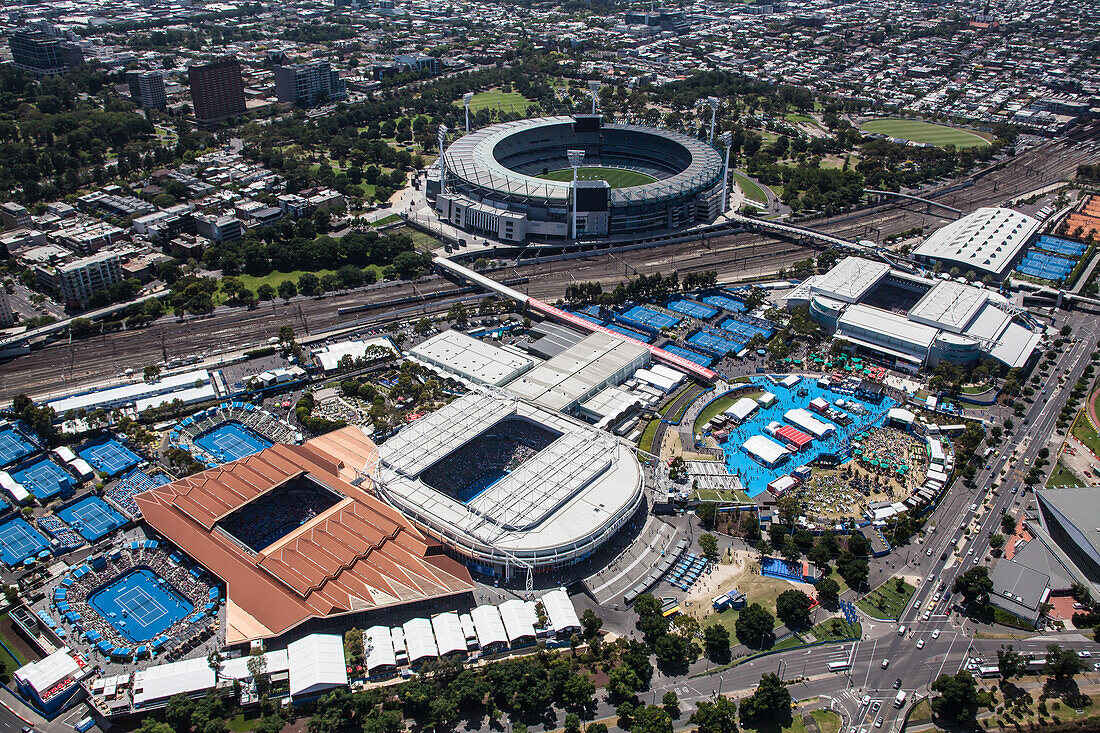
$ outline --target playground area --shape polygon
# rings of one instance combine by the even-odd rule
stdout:
[[[193,606],[161,577],[148,568],[139,567],[124,574],[92,593],[88,598],[88,604],[106,620],[123,637],[132,642],[139,643],[152,639],[169,628],[193,610]]]
[[[845,397],[846,425],[835,423],[826,415],[816,415],[817,420],[832,429],[825,435],[817,436],[800,451],[784,453],[773,465],[763,465],[740,448],[751,436],[766,435],[769,424],[776,423],[782,425],[791,422],[784,416],[788,411],[797,408],[805,408],[814,400],[819,398],[832,405],[839,395],[817,385],[815,381],[808,378],[801,378],[789,388],[763,377],[756,376],[751,379],[760,389],[771,392],[776,398],[773,404],[756,410],[754,414],[739,424],[731,426],[729,433],[722,445],[727,466],[732,474],[737,475],[750,495],[755,497],[766,491],[769,483],[803,465],[809,464],[823,455],[834,457],[839,462],[847,461],[852,455],[852,438],[884,423],[888,410],[896,404],[889,398],[883,398],[879,404],[865,403],[849,396]]]
[[[116,476],[141,463],[141,458],[116,440],[112,438],[90,444],[78,451],[79,456],[89,463],[98,472],[105,473],[109,476]]]
[[[194,442],[209,454],[214,456],[221,462],[229,462],[251,455],[271,446],[272,442],[268,440],[237,422],[226,422],[197,437]]]
[[[7,466],[20,460],[34,452],[37,448],[33,441],[11,425],[0,428],[0,466]]]
[[[68,507],[57,512],[58,516],[90,543],[100,539],[126,524],[126,520],[103,500],[95,496],[90,496]]]
[[[45,552],[48,557],[49,542],[37,532],[22,518],[16,518],[0,526],[0,560],[10,567],[14,567],[26,561],[31,561],[41,553]]]

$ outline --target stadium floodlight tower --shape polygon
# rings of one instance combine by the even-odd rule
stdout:
[[[437,131],[437,135],[439,151],[440,173],[440,194],[445,193],[445,159],[443,154],[448,130],[445,124],[440,124]]]
[[[580,149],[571,149],[567,151],[567,156],[570,166],[573,170],[573,192],[572,238],[577,240],[577,188],[578,170],[585,156],[585,151]]]
[[[711,113],[709,143],[713,146],[715,134],[716,114],[720,104],[719,99],[714,96],[707,97],[707,105],[709,106]]]
[[[592,115],[596,114],[597,97],[601,86],[601,82],[593,80],[588,82],[588,86],[592,99]]]
[[[465,133],[469,134],[470,130],[469,117],[469,108],[474,95],[473,92],[468,92],[463,95],[463,99],[465,114]]]
[[[722,205],[722,209],[721,213],[723,216],[728,208],[728,193],[730,152],[732,145],[732,131],[727,131],[720,134],[720,139],[725,147],[725,160],[723,172]]]

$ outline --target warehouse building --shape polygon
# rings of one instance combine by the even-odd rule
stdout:
[[[1037,232],[1041,222],[1034,218],[1006,208],[981,208],[937,230],[912,252],[917,260],[949,270],[954,268],[971,280],[989,275],[998,280],[1003,279],[1015,263],[1023,248]]]

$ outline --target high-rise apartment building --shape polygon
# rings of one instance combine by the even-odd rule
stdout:
[[[46,34],[39,30],[22,30],[11,34],[9,38],[9,46],[12,53],[14,65],[18,68],[39,75],[56,75],[66,73],[73,67],[83,63],[83,52],[78,45]]]
[[[135,70],[127,72],[126,77],[129,87],[131,97],[135,103],[144,108],[151,108],[164,109],[167,105],[167,99],[163,77],[160,72]]]
[[[321,101],[331,101],[346,98],[346,85],[328,61],[318,61],[312,63],[275,66],[274,70],[276,93],[279,102],[301,104],[311,107]]]
[[[189,79],[195,117],[200,126],[246,113],[246,108],[240,62],[233,55],[204,64],[189,67]]]

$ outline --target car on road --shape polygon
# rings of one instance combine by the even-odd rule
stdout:
[[[881,663],[881,668],[884,670],[888,668],[889,664],[889,659],[885,658],[884,658]]]
[[[860,703],[861,707],[865,707],[870,704],[871,700],[870,696],[865,694]]]
[[[933,553],[933,549],[932,548],[928,548],[926,551],[926,555],[930,557],[931,557]]]
[[[923,638],[917,641],[916,647],[918,650],[923,648],[925,644],[925,642]]]
[[[937,628],[933,630],[932,637],[933,639],[937,639],[940,635],[940,630],[941,629]]]
[[[922,616],[922,620],[927,622],[930,618],[931,614],[931,609],[927,609]]]
[[[894,682],[893,687],[895,689],[900,689],[902,683],[902,679],[901,678],[897,678]]]
[[[1089,658],[1092,656],[1090,651],[1086,650],[1082,650],[1077,653],[1080,659],[1081,658]]]
[[[938,591],[933,596],[933,603],[935,603],[939,602],[941,595]]]
[[[875,723],[875,727],[877,728],[881,728],[884,721],[884,720],[883,716],[879,716],[876,721]]]

